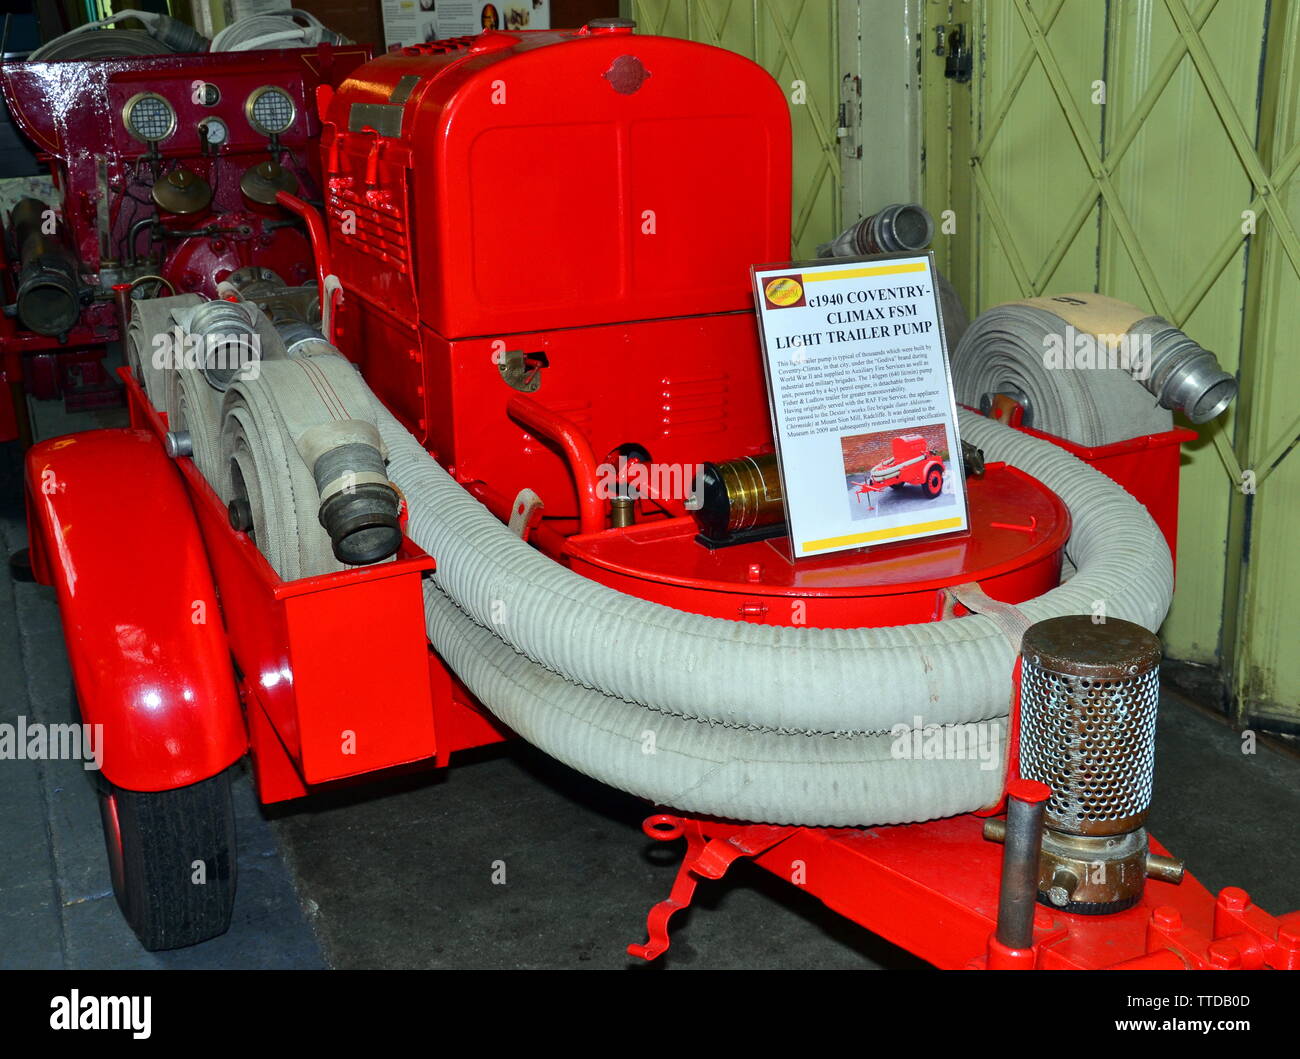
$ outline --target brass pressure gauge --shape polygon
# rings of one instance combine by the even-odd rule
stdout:
[[[249,96],[245,104],[245,114],[251,126],[256,130],[266,136],[280,135],[291,127],[296,117],[296,105],[293,99],[284,89],[271,85],[256,88]]]
[[[123,107],[122,118],[129,133],[138,140],[147,143],[157,143],[169,137],[176,128],[176,114],[170,103],[164,97],[152,92],[141,92],[131,97]]]

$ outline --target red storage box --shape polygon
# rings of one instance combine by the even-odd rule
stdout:
[[[1103,446],[1087,447],[1026,427],[1014,427],[1022,432],[1054,443],[1117,482],[1146,507],[1165,536],[1172,556],[1176,559],[1181,443],[1198,438],[1196,431],[1179,427],[1166,432],[1129,439]]]
[[[247,535],[231,530],[224,505],[188,458],[175,461],[188,486],[217,584],[226,630],[238,671],[262,801],[273,801],[306,793],[303,787],[433,757],[436,751],[429,653],[423,613],[422,578],[435,561],[406,540],[395,561],[287,582],[281,580]],[[162,436],[167,427],[127,368],[121,370],[134,424]]]

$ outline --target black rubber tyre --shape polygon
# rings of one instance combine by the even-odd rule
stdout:
[[[224,933],[229,927],[236,885],[236,838],[228,770],[192,786],[160,792],[134,792],[106,784],[100,795],[101,813],[114,892],[124,916],[146,949],[153,951],[188,947]]]

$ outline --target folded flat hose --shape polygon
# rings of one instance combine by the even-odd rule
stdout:
[[[174,322],[171,313],[173,308],[186,309],[201,305],[205,299],[196,294],[185,294],[177,296],[155,299],[132,299],[131,304],[131,317],[125,342],[125,355],[128,366],[141,384],[154,407],[161,411],[168,411],[168,395],[169,377],[176,365],[164,363],[155,359],[155,354],[166,352],[177,353],[172,337]],[[164,350],[155,349],[155,338],[160,335],[168,335],[168,347]]]
[[[382,443],[371,417],[374,398],[351,363],[339,355],[264,360],[255,378],[232,383],[222,403],[221,436],[223,459],[230,466],[231,523],[248,530],[281,578],[291,580],[378,561],[393,554],[400,543],[396,498],[384,469]]]
[[[222,456],[220,428],[223,393],[211,386],[201,371],[189,369],[171,373],[168,386],[169,398],[166,407],[169,429],[174,435],[184,431],[189,437],[190,451],[194,464],[223,502],[230,500],[230,473],[227,460]]]
[[[978,408],[986,394],[1014,393],[1027,410],[1026,425],[1082,445],[1096,446],[1165,431],[1172,428],[1172,415],[1125,370],[1113,368],[1049,366],[1051,351],[1067,340],[1066,320],[1038,305],[1009,302],[978,315],[952,353],[951,364],[955,394],[959,403]]]

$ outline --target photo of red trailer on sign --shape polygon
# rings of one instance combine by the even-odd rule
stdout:
[[[941,423],[895,431],[883,431],[841,438],[846,485],[852,518],[859,520],[883,514],[936,511],[956,504],[956,495],[953,491],[949,446],[946,427]]]

